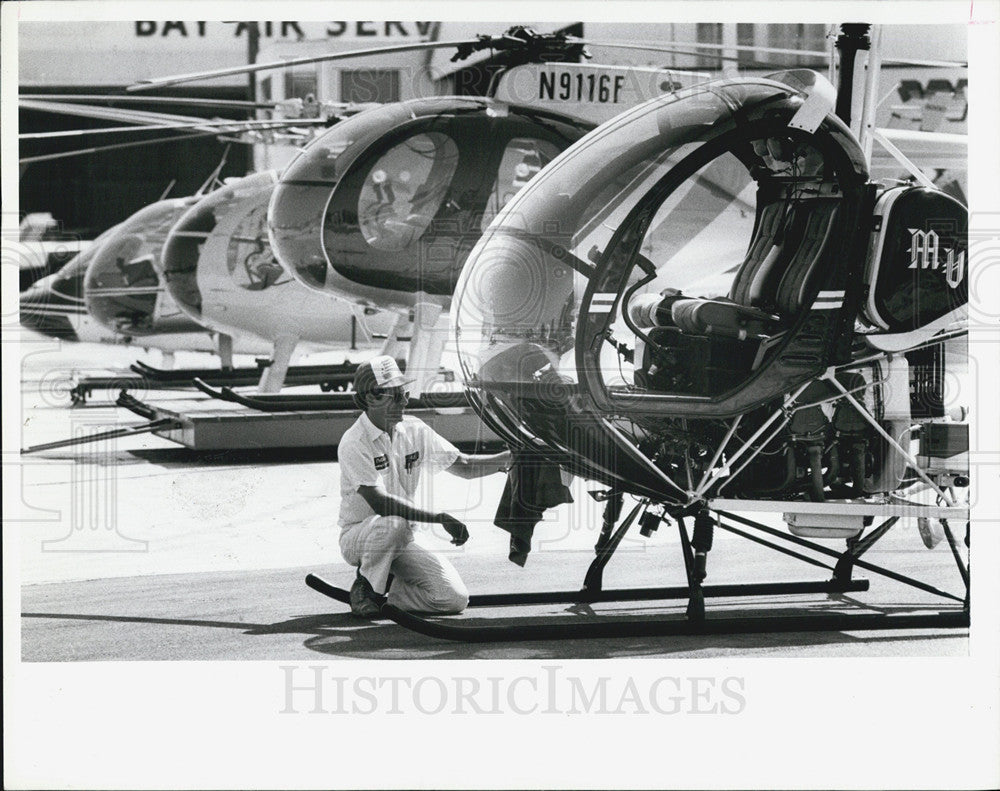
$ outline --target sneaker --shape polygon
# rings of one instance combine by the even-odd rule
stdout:
[[[383,597],[376,594],[368,580],[361,575],[359,571],[350,591],[349,597],[352,614],[361,618],[371,619],[379,615]]]

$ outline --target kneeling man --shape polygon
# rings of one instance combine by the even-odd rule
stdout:
[[[414,497],[422,476],[445,470],[464,478],[476,478],[505,469],[510,461],[509,451],[489,456],[464,455],[421,420],[403,416],[408,399],[404,386],[408,384],[392,356],[382,355],[358,366],[354,380],[354,398],[363,413],[344,434],[337,450],[341,476],[340,546],[344,559],[359,570],[350,595],[353,614],[369,618],[377,615],[392,575],[387,602],[409,612],[460,613],[468,604],[468,593],[456,570],[445,558],[414,544],[414,523],[440,523],[458,547],[470,537],[466,525],[446,512],[431,513],[415,506]]]

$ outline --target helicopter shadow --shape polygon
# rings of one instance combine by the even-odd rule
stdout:
[[[239,631],[248,636],[303,635],[305,649],[333,658],[356,659],[484,659],[635,658],[670,655],[732,655],[830,646],[832,656],[843,654],[843,646],[851,646],[852,655],[862,646],[871,646],[873,656],[884,652],[883,644],[900,646],[893,655],[906,655],[905,644],[950,641],[965,634],[934,632],[924,634],[844,631],[754,634],[654,636],[482,643],[453,642],[431,638],[409,631],[387,619],[361,620],[348,612],[304,614],[272,623],[252,623],[220,620],[97,614],[25,612],[20,617],[27,619],[100,622],[143,625],[188,626]],[[532,625],[543,621],[555,624],[587,618],[601,621],[602,615],[585,605],[573,605],[558,613],[509,617],[462,617],[453,619],[464,627],[490,626],[501,622],[507,625]],[[829,608],[818,603],[814,606],[785,608],[782,614],[799,616],[829,612]],[[899,614],[920,608],[902,605],[868,609],[888,614]],[[730,618],[759,617],[759,611],[734,609],[724,612]],[[631,609],[615,610],[616,615],[631,614]]]

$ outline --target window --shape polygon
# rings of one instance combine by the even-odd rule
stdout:
[[[311,94],[314,100],[317,92],[317,75],[315,69],[307,72],[301,71],[289,71],[284,74],[285,99],[297,98],[304,99]]]
[[[360,69],[358,70],[341,70],[340,75],[340,100],[344,102],[355,102],[359,103],[374,102],[395,102],[400,100],[400,83],[398,70],[374,69]]]
[[[546,141],[524,138],[515,138],[509,142],[503,154],[481,224],[481,229],[485,230],[499,211],[536,174],[559,153],[559,148],[554,144]]]
[[[737,41],[739,45],[781,48],[808,51],[820,51],[829,50],[826,38],[827,27],[821,24],[737,24]],[[786,64],[791,67],[823,68],[827,63],[827,58],[818,56],[804,55],[770,55],[765,52],[739,51],[739,67],[744,68],[763,68],[757,65],[761,62]]]
[[[787,48],[811,51],[822,51],[827,49],[826,37],[826,27],[821,24],[783,24],[767,26],[768,46],[780,48]],[[794,56],[793,65],[807,67],[822,67],[827,62],[825,58],[806,55]]]
[[[698,43],[717,44],[722,44],[722,23],[697,23],[696,28],[696,39]],[[696,68],[718,70],[722,69],[722,62],[719,56],[720,51],[715,49],[699,49],[699,55]]]
[[[458,164],[458,148],[454,141],[442,132],[418,133],[390,149],[378,159],[367,175],[359,196],[358,213],[359,226],[368,244],[378,250],[401,251],[426,231],[445,198]]]

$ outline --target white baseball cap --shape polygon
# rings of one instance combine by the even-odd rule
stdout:
[[[354,378],[354,386],[355,392],[364,393],[376,388],[387,388],[398,387],[410,383],[415,380],[405,378],[396,360],[391,355],[380,355],[372,358],[368,361],[359,365]]]

